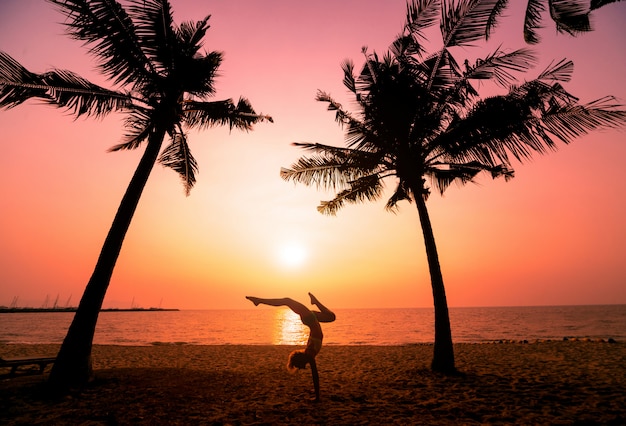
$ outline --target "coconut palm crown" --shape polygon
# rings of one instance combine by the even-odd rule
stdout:
[[[86,45],[97,62],[97,69],[114,85],[114,89],[103,88],[70,71],[58,69],[39,74],[29,71],[6,53],[0,52],[0,108],[13,108],[30,99],[39,99],[51,105],[68,110],[74,115],[100,117],[115,112],[126,113],[126,133],[121,143],[112,147],[113,151],[144,147],[144,153],[126,191],[105,241],[93,273],[87,285],[50,376],[51,387],[63,391],[84,384],[91,374],[91,348],[97,319],[125,236],[153,165],[157,162],[176,171],[182,179],[186,194],[195,185],[197,164],[190,151],[186,132],[190,129],[203,129],[218,125],[227,125],[232,129],[251,130],[254,123],[265,120],[272,121],[269,116],[257,114],[247,99],[209,101],[215,94],[215,78],[222,59],[221,52],[206,52],[202,50],[202,41],[209,27],[209,16],[197,22],[174,23],[170,2],[165,0],[126,0],[123,5],[115,0],[49,0],[64,16],[68,34]],[[161,149],[166,137],[169,145]]]
[[[386,209],[396,210],[400,201],[415,202],[424,236],[435,307],[435,333],[432,369],[444,373],[456,372],[445,290],[433,232],[426,205],[431,188],[442,194],[453,182],[461,185],[471,182],[483,172],[493,177],[513,178],[513,160],[522,162],[533,156],[555,150],[559,142],[568,143],[594,129],[618,127],[626,123],[626,114],[609,96],[582,106],[562,85],[572,76],[573,64],[566,60],[555,63],[532,80],[517,84],[514,73],[526,71],[536,64],[535,54],[526,48],[506,53],[500,49],[473,63],[459,63],[452,54],[455,47],[469,46],[482,38],[495,2],[415,0],[408,3],[406,23],[402,32],[383,56],[363,50],[366,62],[356,75],[351,60],[343,62],[344,83],[354,101],[355,112],[349,111],[325,92],[318,92],[317,100],[326,103],[345,132],[345,147],[339,147],[313,143],[295,143],[308,153],[290,167],[280,170],[283,179],[336,191],[335,197],[318,205],[320,213],[333,215],[347,203],[359,203],[387,198]],[[444,46],[433,54],[426,54],[424,46],[425,30],[439,22]],[[501,86],[504,94],[480,97],[476,82],[490,80]],[[385,182],[394,186],[390,192],[385,190]]]

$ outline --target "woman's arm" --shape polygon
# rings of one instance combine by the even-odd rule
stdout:
[[[319,378],[315,358],[312,358],[310,362],[311,369],[314,387],[315,389],[315,400],[317,403],[320,399],[319,384]]]

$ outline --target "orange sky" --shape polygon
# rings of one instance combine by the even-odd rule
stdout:
[[[251,307],[243,295],[290,296],[305,301],[310,290],[329,306],[340,308],[400,307],[431,307],[432,299],[421,230],[414,205],[404,203],[399,214],[386,213],[383,202],[348,206],[335,217],[321,216],[315,209],[319,201],[333,195],[282,181],[277,173],[302,155],[290,142],[309,141],[340,145],[344,136],[323,104],[313,101],[318,88],[327,91],[347,105],[350,100],[343,86],[340,64],[347,57],[362,65],[361,46],[383,52],[401,29],[405,14],[405,0],[365,1],[172,1],[176,22],[212,15],[205,48],[226,52],[216,98],[247,96],[257,111],[273,115],[275,124],[260,124],[249,134],[217,129],[192,134],[189,142],[200,167],[197,184],[188,198],[174,171],[155,166],[126,239],[105,300],[104,307],[156,306],[201,309]],[[443,198],[434,193],[428,201],[450,306],[530,305],[626,303],[626,177],[624,132],[611,131],[592,135],[516,169],[516,178],[508,183],[483,178],[478,185],[450,189]],[[139,158],[141,151],[106,153],[109,147],[119,142],[123,132],[121,116],[75,121],[60,110],[32,103],[0,113],[2,152],[0,159],[0,305],[8,305],[17,297],[19,306],[42,306],[44,302],[75,305],[81,296],[115,212]],[[542,32],[543,42],[537,48],[543,63],[528,78],[542,71],[550,61],[567,57],[575,62],[574,78],[567,88],[583,102],[613,94],[626,104],[626,48],[626,3],[616,3],[594,13],[596,31],[575,39],[555,33],[551,25]],[[0,7],[0,48],[37,73],[53,67],[70,69],[100,84],[106,84],[83,47],[63,34],[62,16],[42,0],[2,0]],[[497,31],[489,52],[501,44],[508,51],[521,47],[522,17],[511,9],[509,18]],[[280,253],[289,243],[300,247],[300,263],[288,265]],[[486,52],[481,47],[458,52],[473,58]]]

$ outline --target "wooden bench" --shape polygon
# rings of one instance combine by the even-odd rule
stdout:
[[[0,368],[5,368],[10,367],[11,369],[10,375],[12,376],[16,374],[19,367],[23,366],[34,365],[39,365],[39,374],[43,374],[45,369],[48,364],[52,364],[56,361],[56,357],[28,357],[26,358],[0,358]]]

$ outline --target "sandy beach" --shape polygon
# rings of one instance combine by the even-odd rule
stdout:
[[[455,344],[456,363],[462,375],[449,377],[434,374],[428,370],[432,352],[432,345],[386,346],[325,346],[318,357],[321,385],[321,402],[312,403],[313,391],[309,369],[292,375],[284,368],[287,356],[293,346],[212,346],[170,345],[143,347],[113,346],[95,346],[93,351],[96,380],[79,394],[53,401],[42,397],[42,385],[48,374],[7,377],[8,370],[0,371],[0,423],[6,425],[113,425],[117,424],[186,425],[200,424],[219,425],[316,425],[416,424],[433,425],[462,424],[626,424],[626,344],[583,341],[553,341],[524,343]],[[55,355],[58,345],[0,345],[0,357]]]

